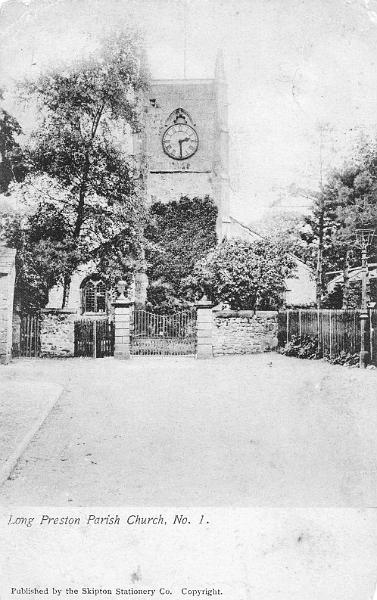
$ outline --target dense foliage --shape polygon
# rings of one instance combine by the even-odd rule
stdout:
[[[209,197],[191,199],[183,196],[179,201],[167,203],[156,202],[150,209],[150,222],[145,231],[145,236],[147,240],[147,250],[146,255],[148,266],[148,274],[150,286],[148,290],[148,300],[152,306],[172,307],[183,304],[187,299],[182,285],[185,280],[192,272],[197,261],[206,256],[209,250],[216,245],[216,228],[217,208]]]
[[[186,290],[191,297],[200,296],[203,292],[215,303],[224,302],[229,304],[232,309],[267,309],[281,306],[285,287],[284,281],[287,276],[291,275],[294,269],[294,259],[278,246],[266,241],[249,242],[239,239],[233,239],[220,244],[203,259],[197,263],[191,276],[186,279]]]
[[[124,32],[103,41],[96,53],[78,62],[41,75],[37,80],[23,82],[19,87],[19,94],[28,104],[37,106],[39,119],[28,141],[25,151],[31,175],[25,183],[12,191],[21,198],[33,192],[32,211],[21,228],[16,218],[12,226],[12,215],[8,215],[8,229],[2,230],[5,239],[16,247],[28,247],[28,251],[20,254],[19,260],[26,261],[21,270],[25,275],[21,289],[23,300],[38,296],[38,290],[26,289],[35,285],[39,288],[41,302],[54,279],[64,283],[63,307],[67,302],[71,275],[79,265],[92,260],[105,277],[117,279],[141,256],[145,213],[140,191],[140,173],[131,159],[127,142],[131,133],[140,127],[140,95],[146,84],[146,74],[143,69],[143,52],[138,38],[134,33]],[[33,280],[25,273],[35,271],[36,262],[39,276],[43,281]],[[50,264],[54,266],[51,279],[48,272]]]
[[[301,337],[299,336],[293,335],[290,341],[285,344],[285,346],[279,349],[279,352],[287,356],[300,358],[307,359],[316,359],[321,358],[321,354],[318,345],[318,336],[305,335]]]
[[[72,215],[68,209],[69,205],[67,191],[54,180],[46,176],[30,176],[21,184],[11,186],[10,191],[13,204],[12,210],[2,214],[0,222],[2,235],[10,246],[17,249],[16,260],[16,299],[21,302],[23,310],[32,311],[44,306],[47,302],[49,289],[58,283],[63,281],[63,274],[73,267],[70,261],[76,262],[74,255],[75,248],[70,246],[71,240],[67,238],[66,233],[72,224]]]
[[[279,352],[287,356],[300,358],[303,359],[323,359],[333,364],[349,366],[357,366],[359,363],[360,357],[359,353],[353,353],[342,350],[337,356],[330,358],[329,354],[323,353],[318,342],[318,336],[312,335],[298,336],[294,335],[290,341],[286,343],[284,347],[279,348]]]
[[[0,107],[0,193],[6,193],[10,183],[20,181],[24,178],[26,171],[26,166],[22,150],[17,140],[22,132],[21,127],[17,120],[6,111]],[[2,94],[0,90],[0,101],[2,98]]]
[[[309,246],[317,253],[319,244],[321,248],[321,268],[323,275],[318,283],[320,287],[320,294],[327,305],[331,305],[331,298],[326,298],[325,287],[327,280],[331,278],[333,271],[343,272],[344,283],[342,287],[342,304],[344,308],[352,306],[354,295],[349,282],[349,269],[361,264],[361,251],[356,234],[357,228],[368,228],[377,229],[377,144],[368,143],[359,149],[353,160],[332,174],[322,191],[314,203],[312,214],[305,219],[310,228],[309,233],[305,233],[304,237]],[[377,253],[375,244],[370,248],[369,259],[375,262]],[[326,272],[330,274],[325,277]]]

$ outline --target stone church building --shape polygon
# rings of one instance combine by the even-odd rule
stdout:
[[[133,153],[139,161],[143,172],[148,204],[158,201],[167,202],[179,200],[181,196],[202,197],[207,195],[213,199],[218,209],[218,215],[216,227],[218,240],[237,237],[251,241],[261,237],[230,215],[228,110],[227,89],[222,57],[219,53],[216,63],[214,79],[153,80],[145,99],[145,126],[143,134],[133,139]],[[73,276],[69,296],[68,312],[79,314],[90,314],[103,313],[106,308],[106,290],[100,279],[88,265]],[[286,303],[293,305],[304,305],[315,301],[315,285],[309,268],[297,259],[296,277],[286,281]],[[147,282],[145,273],[137,273],[132,294],[137,301],[145,300]],[[51,291],[47,309],[60,309],[62,305],[62,289],[56,288]]]

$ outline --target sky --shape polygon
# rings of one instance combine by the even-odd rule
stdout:
[[[186,76],[190,78],[213,77],[217,49],[224,51],[229,100],[231,214],[247,223],[260,219],[271,206],[302,207],[306,201],[289,193],[295,187],[318,190],[321,169],[324,178],[351,153],[360,131],[375,136],[377,128],[377,0],[186,0]],[[144,30],[152,76],[156,78],[182,78],[184,71],[184,0],[21,0],[0,0],[0,85],[8,87],[21,77],[36,75],[47,66],[63,60],[71,60],[94,46],[100,36],[124,25],[133,25]]]

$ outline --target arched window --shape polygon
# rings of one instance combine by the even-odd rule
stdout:
[[[85,279],[81,285],[82,312],[92,312],[97,313],[106,312],[106,286],[100,279],[93,276]]]

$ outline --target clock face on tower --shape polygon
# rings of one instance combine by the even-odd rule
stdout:
[[[199,143],[198,135],[197,134],[193,127],[184,123],[176,123],[167,128],[162,137],[162,146],[165,153],[170,157],[176,160],[182,160],[187,159],[194,155],[198,149]]]

